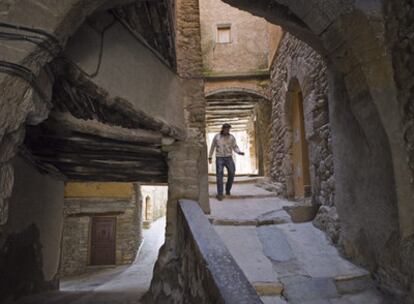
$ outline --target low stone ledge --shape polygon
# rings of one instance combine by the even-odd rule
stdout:
[[[290,215],[292,222],[297,223],[299,223],[311,221],[315,218],[317,211],[317,209],[312,204],[304,203],[296,203],[295,205],[291,206],[284,206],[283,209],[284,210]]]
[[[283,289],[283,284],[279,282],[253,282],[253,286],[258,294],[261,296],[277,296],[282,295]]]
[[[186,295],[187,304],[196,299],[199,304],[201,299],[196,295],[202,293],[209,298],[203,300],[203,303],[250,304],[263,304],[257,293],[233,258],[228,249],[210,224],[208,219],[202,211],[197,202],[188,200],[179,200],[178,220],[182,222],[183,233],[180,237],[182,241],[187,241],[183,255],[183,265],[191,265],[196,269],[182,269],[186,272],[186,277],[192,277],[191,281],[186,282],[184,289],[193,290],[192,292]],[[205,292],[200,291],[194,293],[194,289],[201,289]],[[192,246],[189,246],[188,242],[192,242]]]
[[[275,225],[289,223],[291,222],[290,218],[278,217],[269,218],[261,219],[263,218],[253,219],[240,219],[222,218],[208,217],[209,222],[213,225],[216,226],[255,226],[260,227],[258,226]]]

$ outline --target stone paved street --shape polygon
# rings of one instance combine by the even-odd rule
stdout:
[[[214,199],[215,191],[214,185],[210,184],[210,200],[212,209],[210,220],[249,280],[261,296],[264,304],[280,304],[284,303],[299,304],[364,304],[389,303],[382,294],[375,289],[368,271],[351,263],[340,256],[336,248],[329,243],[324,233],[313,226],[312,222],[298,223],[292,223],[289,216],[282,208],[286,206],[292,206],[293,202],[278,198],[266,191],[254,185],[255,180],[248,184],[243,177],[243,183],[236,183],[234,187],[234,197],[226,197],[222,202]]]
[[[148,289],[151,281],[154,264],[157,258],[159,249],[164,242],[165,228],[165,218],[161,218],[152,224],[150,230],[144,230],[144,242],[140,251],[132,265],[116,267],[91,269],[88,273],[81,276],[62,279],[60,291],[22,299],[18,301],[7,303],[26,304],[121,304],[137,304],[141,303],[139,300]]]

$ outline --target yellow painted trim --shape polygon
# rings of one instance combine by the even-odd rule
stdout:
[[[106,183],[90,182],[70,182],[65,185],[65,198],[81,197],[92,198],[90,197],[107,198],[131,198],[133,195],[133,183],[104,182]]]

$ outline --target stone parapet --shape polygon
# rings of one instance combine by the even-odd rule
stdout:
[[[197,202],[188,200],[180,200],[178,206],[178,219],[180,230],[178,234],[178,249],[182,261],[178,276],[179,278],[180,286],[183,290],[184,294],[185,303],[214,303],[239,304],[243,303],[256,304],[262,303],[254,288],[249,282],[235,261],[225,245],[213,228],[205,215],[200,208]]]

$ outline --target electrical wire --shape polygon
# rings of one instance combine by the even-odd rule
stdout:
[[[55,58],[55,60],[60,60],[74,67],[83,75],[91,79],[96,77],[99,73],[102,64],[104,49],[105,35],[107,31],[108,30],[113,26],[114,26],[117,21],[115,18],[111,23],[106,26],[100,33],[100,46],[98,58],[98,62],[94,72],[92,73],[88,73],[77,64],[67,57],[65,56],[60,56]]]
[[[115,24],[117,20],[114,17],[114,20],[101,31],[100,36],[101,34],[100,45],[100,49],[99,53],[98,62],[95,72],[90,75],[91,78],[93,78],[97,76],[100,70],[100,69],[102,62],[104,47],[105,34],[107,30],[109,30]]]
[[[13,33],[1,32],[0,30],[0,40],[19,41],[26,41],[37,45],[48,52],[49,54],[53,56],[57,56],[60,52],[60,50],[57,50],[55,45],[50,44],[50,41],[44,39],[40,37],[36,36],[25,35],[17,33]]]
[[[10,29],[20,31],[19,33],[0,31],[0,40],[19,41],[26,41],[35,44],[48,52],[53,57],[57,56],[62,50],[59,40],[52,34],[42,29],[13,24],[12,23],[0,22],[0,28]],[[22,65],[2,60],[0,60],[0,72],[3,73],[19,77],[23,79],[30,84],[30,85],[43,101],[51,107],[52,103],[48,99],[46,95],[39,86],[36,81],[37,77],[30,69]]]
[[[61,49],[62,49],[58,38],[54,35],[42,29],[33,27],[28,27],[20,25],[12,24],[13,23],[0,22],[0,27],[8,28],[18,30],[25,31],[38,34],[48,38],[56,45]]]
[[[44,30],[37,28],[31,28],[24,26],[12,24],[10,23],[0,22],[0,28],[4,28],[22,31],[23,32],[28,32],[31,34],[16,33],[0,31],[0,40],[19,41],[24,41],[32,43],[47,51],[54,59],[61,59],[75,67],[83,74],[91,78],[96,77],[99,73],[102,62],[103,55],[104,41],[106,31],[116,23],[116,18],[111,23],[104,28],[101,33],[101,40],[97,66],[94,72],[90,74],[85,71],[75,63],[68,58],[63,56],[58,57],[63,50],[58,39],[53,35]],[[46,95],[37,84],[36,79],[36,75],[28,68],[22,65],[2,60],[0,60],[0,72],[19,77],[27,81],[44,102],[51,106],[53,105],[48,99]]]
[[[23,79],[31,85],[31,86],[36,92],[44,102],[51,106],[52,104],[48,99],[43,91],[41,90],[36,81],[36,75],[29,69],[28,68],[21,65],[5,61],[0,60],[0,72],[15,76],[17,76]]]

